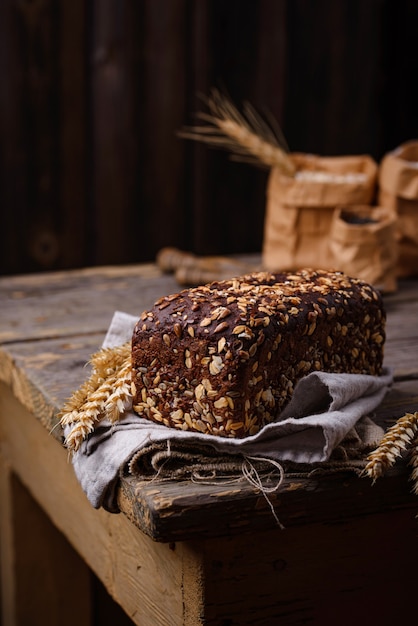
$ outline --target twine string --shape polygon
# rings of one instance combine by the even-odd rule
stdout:
[[[236,483],[243,478],[252,486],[261,492],[267,503],[278,526],[282,529],[284,528],[275,511],[269,494],[277,492],[283,482],[285,476],[283,466],[275,460],[262,457],[250,456],[243,456],[240,466],[236,459],[228,459],[224,457],[213,457],[212,461],[207,457],[201,458],[200,462],[196,462],[198,458],[197,451],[189,451],[173,449],[169,439],[165,444],[165,448],[161,449],[158,445],[151,444],[148,449],[139,451],[131,460],[128,466],[130,474],[140,474],[139,463],[148,457],[150,466],[154,474],[148,479],[152,482],[159,480],[166,481],[175,478],[184,479],[187,475],[191,482],[209,485],[231,484]],[[256,466],[257,462],[265,466],[270,465],[272,469],[267,476],[278,470],[278,479],[271,487],[265,484]],[[178,466],[174,468],[169,462],[174,460]],[[236,475],[231,477],[231,472]]]
[[[278,518],[272,502],[268,495],[277,491],[281,485],[284,479],[284,471],[282,466],[277,462],[271,459],[260,457],[245,456],[242,465],[242,474],[247,481],[261,492],[266,501],[277,524],[282,530],[285,528]],[[279,478],[277,483],[270,487],[264,485],[257,470],[251,461],[257,461],[269,463],[274,466],[279,470]]]

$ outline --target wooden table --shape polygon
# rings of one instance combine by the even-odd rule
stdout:
[[[159,297],[180,290],[170,275],[162,275],[155,265],[144,265],[0,278],[0,407],[2,612],[4,626],[30,624],[54,625],[99,623],[91,592],[92,571],[96,574],[111,595],[136,625],[263,625],[312,623],[321,625],[405,623],[415,599],[417,558],[418,498],[411,494],[406,465],[402,463],[372,487],[370,480],[349,474],[287,479],[272,501],[285,530],[279,529],[262,494],[246,483],[205,485],[182,482],[139,482],[133,479],[122,480],[119,491],[120,515],[92,508],[75,477],[55,416],[61,405],[89,374],[84,365],[100,345],[115,309],[138,315]],[[385,356],[386,364],[395,366],[396,381],[375,419],[386,427],[406,412],[418,409],[418,280],[402,281],[396,294],[385,297],[388,316],[388,337]]]

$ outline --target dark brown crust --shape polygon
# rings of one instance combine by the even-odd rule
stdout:
[[[133,333],[132,347],[134,408],[142,416],[172,427],[226,436],[241,437],[256,433],[259,428],[276,418],[290,399],[296,382],[310,372],[317,370],[377,375],[382,371],[385,316],[380,294],[366,283],[333,272],[304,270],[300,272],[281,274],[258,273],[187,290],[160,299],[151,310],[143,313]]]

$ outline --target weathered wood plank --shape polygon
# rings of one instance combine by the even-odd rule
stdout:
[[[0,5],[0,56],[2,60],[2,80],[9,88],[0,90],[0,133],[1,137],[0,166],[3,173],[2,178],[0,196],[1,207],[0,212],[0,273],[12,272],[27,271],[30,264],[26,248],[22,248],[22,224],[28,224],[30,210],[28,206],[28,165],[29,155],[25,125],[21,122],[26,116],[25,82],[23,74],[24,58],[22,24],[14,0],[4,0]]]
[[[119,310],[139,316],[144,309],[150,307],[160,296],[179,291],[179,286],[171,275],[163,274],[153,265],[113,268],[100,268],[93,270],[82,270],[65,273],[59,272],[0,279],[1,328],[0,333],[0,342],[19,341],[49,337],[56,337],[105,332],[115,311]]]
[[[203,568],[206,587],[205,626],[217,626],[221,623],[233,626],[250,626],[318,624],[322,626],[347,626],[370,623],[375,624],[408,623],[411,599],[415,592],[418,526],[414,514],[410,511],[397,510],[377,515],[368,515],[361,518],[341,518],[336,524],[311,524],[308,531],[297,528],[268,532],[250,537],[237,533],[228,541],[209,540],[203,544]]]
[[[269,505],[262,495],[244,479],[231,483],[220,480],[216,484],[170,481],[141,482],[133,478],[125,478],[121,483],[119,495],[119,505],[132,521],[147,534],[160,541],[184,540],[200,536],[212,536],[231,535],[235,532],[245,533],[278,526]],[[400,463],[396,469],[372,486],[369,480],[359,478],[352,473],[318,474],[314,477],[293,476],[284,480],[278,493],[268,496],[281,522],[285,527],[320,522],[330,523],[355,516],[360,516],[400,507],[411,507],[418,511],[418,502],[410,490],[406,467]],[[383,427],[387,428],[408,411],[415,411],[418,407],[418,383],[415,379],[396,383],[373,418]]]
[[[92,334],[86,335],[74,336],[12,344],[2,351],[0,362],[0,380],[9,385],[17,399],[57,438],[61,441],[61,429],[57,427],[56,414],[73,391],[79,387],[89,375],[89,368],[87,364],[92,354],[98,350],[103,340],[104,334]]]
[[[18,254],[24,252],[29,256],[32,268],[43,269],[53,269],[56,265],[59,255],[59,241],[56,216],[57,198],[56,174],[57,168],[57,100],[59,72],[56,60],[58,53],[58,44],[55,2],[48,0],[31,3],[22,2],[15,5],[21,26],[19,41],[24,53],[20,70],[23,81],[22,98],[25,107],[21,112],[20,124],[25,127],[25,151],[27,155],[26,221],[20,220],[19,229],[21,235],[16,246]]]
[[[48,626],[55,626],[59,623],[65,626],[79,625],[88,626],[91,622],[91,573],[81,556],[76,553],[8,467],[0,454],[0,484],[1,502],[0,517],[1,543],[2,622],[3,626],[23,626],[36,622]],[[71,601],[67,602],[70,589]]]
[[[88,21],[88,14],[85,3],[65,0],[60,3],[57,20],[60,71],[59,76],[59,122],[57,130],[58,140],[59,162],[57,203],[55,209],[57,215],[60,248],[59,263],[61,268],[83,266],[88,258],[91,245],[89,221],[93,219],[88,208],[88,177],[86,140],[88,97],[88,66],[85,62],[86,47],[84,43],[87,39]]]
[[[120,507],[134,523],[150,536],[162,541],[169,541],[198,535],[202,533],[209,535],[231,533],[233,529],[239,527],[241,531],[274,526],[275,522],[267,503],[247,481],[241,481],[231,486],[221,482],[217,485],[195,484],[188,482],[139,483],[136,479],[122,481],[119,501]],[[61,441],[61,429],[56,427],[56,413],[69,394],[83,382],[89,371],[84,366],[89,357],[101,343],[102,335],[83,336],[71,340],[57,339],[7,345],[10,361],[1,360],[0,377],[11,386],[14,394],[22,403],[57,439]],[[307,491],[325,492],[321,497],[317,495],[317,502],[321,504],[315,513],[320,519],[329,519],[331,512],[328,505],[335,499],[336,482],[323,480],[314,483],[310,480],[286,481],[281,490],[279,512],[284,507],[286,523],[287,511],[292,509],[293,517],[290,523],[306,523],[310,517],[299,512]],[[376,420],[386,428],[407,411],[415,410],[418,405],[418,385],[416,379],[397,382],[380,408]],[[394,505],[405,497],[405,493],[397,484],[385,483],[384,488],[388,494],[388,502]],[[369,495],[366,502],[370,510],[380,505],[381,492],[375,489]],[[358,479],[352,477],[351,503],[356,499],[356,508],[361,509],[355,490]],[[350,492],[346,491],[342,501],[346,501]],[[358,485],[358,489],[362,490],[364,485]]]
[[[171,293],[179,288],[171,276],[162,275],[154,265],[136,267],[102,268],[0,280],[1,293],[8,304],[8,316],[1,325],[0,331],[10,328],[14,304],[14,319],[27,324],[25,332],[13,342],[3,344],[0,355],[0,379],[6,382],[23,405],[61,442],[61,431],[56,426],[56,414],[68,396],[85,380],[89,372],[85,365],[91,354],[99,348],[112,313],[121,302],[140,302],[146,307],[162,293]],[[229,534],[239,527],[242,531],[272,527],[275,523],[267,502],[245,480],[232,486],[169,482],[158,485],[123,479],[119,499],[121,508],[132,521],[147,534],[161,541],[193,537],[202,534]],[[333,518],[329,503],[339,501],[339,515],[343,510],[348,514],[354,500],[359,513],[378,510],[384,493],[394,506],[406,502],[413,507],[414,499],[395,482],[389,481],[369,492],[363,503],[356,490],[363,491],[365,483],[351,477],[350,487],[339,497],[338,481],[331,478],[315,482],[311,480],[285,481],[280,495],[279,516],[284,512],[283,523],[292,525]],[[408,281],[404,289],[389,297],[386,363],[395,367],[396,383],[377,413],[376,420],[386,428],[406,412],[418,409],[418,376],[415,362],[418,343],[415,327],[405,328],[404,320],[414,312],[418,295],[413,281]],[[306,499],[312,492],[318,507],[306,512]],[[50,318],[39,313],[55,310],[56,325],[52,327]],[[31,341],[22,341],[25,336],[31,337]],[[107,309],[108,319],[102,313]]]
[[[260,492],[243,480],[233,484],[219,480],[216,485],[173,481],[145,483],[132,478],[121,481],[119,496],[119,507],[139,529],[161,542],[192,540],[201,537],[232,537],[237,534],[249,535],[255,532],[279,528],[269,505]],[[359,518],[380,512],[409,508],[413,517],[418,511],[417,497],[412,493],[405,466],[400,464],[375,484],[350,472],[316,473],[308,478],[301,475],[292,475],[284,480],[278,492],[269,495],[269,499],[280,522],[286,529],[318,523],[332,524],[355,517]]]
[[[187,544],[178,543],[162,546],[144,537],[122,516],[111,516],[95,511],[79,498],[79,487],[70,480],[71,472],[65,458],[65,452],[51,439],[53,445],[46,445],[36,456],[37,475],[31,477],[32,469],[17,461],[17,467],[56,524],[71,538],[75,546],[95,569],[115,598],[121,602],[135,623],[145,624],[219,624],[220,615],[231,624],[264,624],[273,619],[295,623],[301,617],[318,619],[326,607],[329,593],[342,599],[349,597],[352,611],[359,612],[365,597],[383,600],[381,581],[375,582],[376,567],[383,572],[384,559],[390,559],[392,576],[387,574],[384,594],[390,599],[389,586],[399,589],[400,596],[405,602],[415,581],[412,575],[399,584],[399,572],[406,564],[408,568],[416,559],[416,543],[408,543],[417,535],[413,510],[396,510],[388,514],[395,524],[401,523],[402,531],[388,536],[388,515],[352,517],[342,515],[337,524],[310,524],[308,534],[299,528],[289,529],[284,533],[278,529],[253,535],[251,539],[237,527],[230,539],[207,541],[201,535],[198,542]],[[26,428],[15,411],[17,427],[24,436],[16,441],[22,460],[27,449],[27,437],[33,445],[32,434],[36,422],[28,414]],[[384,610],[392,615],[399,605],[386,600]],[[45,430],[41,429],[35,439],[46,444]],[[53,493],[45,493],[41,479],[47,480]],[[180,590],[184,604],[180,609],[175,597]],[[321,623],[332,624],[331,615],[326,615]],[[52,466],[56,480],[50,481]],[[152,598],[158,599],[157,607],[152,605]],[[15,449],[10,457],[16,462]],[[320,581],[314,575],[321,570]]]
[[[102,581],[113,598],[123,607],[134,623],[143,626],[170,626],[174,624],[183,624],[184,605],[188,603],[187,590],[182,587],[183,560],[189,558],[187,546],[180,546],[175,550],[168,544],[156,543],[137,530],[124,515],[112,515],[102,510],[94,510],[87,500],[71,468],[66,450],[52,437],[48,436],[43,426],[18,401],[4,383],[0,383],[0,437],[2,454],[54,524],[66,537]]]
[[[366,598],[378,602],[383,615],[403,615],[415,583],[414,575],[399,576],[399,572],[414,571],[417,529],[414,508],[401,506],[377,515],[365,515],[365,510],[353,511],[352,500],[344,482],[338,479],[338,488],[334,490],[346,504],[342,510],[340,501],[334,501],[335,515],[333,523],[319,524],[311,523],[311,507],[320,507],[315,490],[305,500],[306,515],[309,520],[309,532],[299,527],[252,534],[251,539],[235,525],[229,538],[208,540],[201,533],[195,542],[163,544],[156,543],[142,534],[123,516],[110,515],[102,511],[94,511],[85,500],[68,464],[65,452],[25,410],[16,406],[16,399],[1,389],[1,416],[11,416],[1,421],[3,450],[24,482],[56,525],[69,539],[104,583],[114,598],[122,604],[134,623],[142,626],[181,624],[185,626],[216,625],[221,617],[236,626],[255,624],[262,625],[280,619],[280,623],[296,624],[302,617],[328,625],[335,624],[335,614],[328,612],[329,598],[350,599],[350,615],[360,615]],[[369,494],[367,488],[362,497],[365,503]],[[342,616],[338,623],[349,624]],[[30,466],[26,461],[29,454],[32,460]]]
[[[405,340],[409,339],[414,342],[418,337],[417,318],[418,320],[418,304],[417,300],[410,300],[406,299],[395,301],[385,301],[385,306],[387,314],[387,332],[389,340]]]

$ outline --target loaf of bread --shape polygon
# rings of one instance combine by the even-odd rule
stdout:
[[[141,416],[174,428],[230,437],[242,437],[255,434],[261,427],[277,418],[290,399],[297,381],[312,371],[377,375],[381,372],[385,334],[385,315],[380,294],[370,285],[342,274],[323,271],[304,270],[296,273],[274,274],[263,272],[193,288],[160,299],[152,309],[143,313],[134,330],[132,341],[132,384],[134,410]]]

